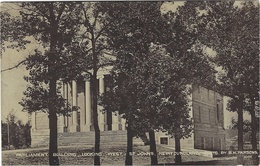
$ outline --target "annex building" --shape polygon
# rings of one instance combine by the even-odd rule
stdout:
[[[223,110],[223,98],[220,94],[202,87],[194,86],[190,97],[191,107],[190,114],[194,123],[194,131],[191,137],[186,139],[181,139],[181,146],[185,148],[212,150],[225,150],[225,136]],[[62,95],[74,106],[79,106],[80,110],[72,112],[71,117],[59,116],[58,119],[58,145],[87,144],[94,145],[94,132],[91,105],[92,97],[90,91],[91,86],[89,81],[81,80],[74,81],[67,84],[63,83],[62,88]],[[126,144],[126,120],[116,113],[108,113],[102,114],[100,111],[98,115],[99,121],[99,125],[101,133],[101,144]],[[35,112],[30,115],[31,126],[32,147],[39,146],[47,146],[49,141],[48,140],[49,130],[48,115],[44,113]],[[106,90],[109,77],[109,68],[107,69],[103,69],[98,72],[99,93],[104,93]],[[171,138],[163,132],[156,132],[156,143],[161,144],[174,146],[174,138]],[[134,139],[134,144],[143,144],[142,140],[139,138]],[[99,111],[101,108],[99,105],[98,107]]]

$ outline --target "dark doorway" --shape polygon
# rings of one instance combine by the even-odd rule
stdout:
[[[76,128],[77,132],[80,132],[81,128],[80,130],[80,113],[81,112],[77,111],[77,127]]]
[[[160,144],[167,145],[168,145],[168,137],[161,137],[160,140]]]
[[[112,113],[113,112],[109,111],[107,113],[107,130],[112,130]]]
[[[112,89],[113,81],[111,75],[104,75],[104,81],[105,89],[105,93],[110,93],[108,92]],[[106,118],[107,128],[108,132],[110,130],[112,130],[112,112],[110,110],[106,110]]]

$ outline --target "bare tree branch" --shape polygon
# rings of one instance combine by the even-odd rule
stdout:
[[[105,31],[109,25],[110,25],[114,22],[116,21],[114,20],[111,21],[103,26],[101,30],[100,30],[96,36],[95,41],[97,41],[100,36],[103,35],[103,31]]]
[[[2,70],[0,71],[3,72],[8,71],[13,69],[16,68],[17,68],[25,62],[28,60],[26,59],[24,60],[23,60],[16,65],[12,67]]]
[[[87,12],[84,7],[82,7],[84,14],[85,19],[84,26],[87,27],[88,31],[89,31],[91,27],[90,28],[90,23],[88,21],[88,24],[86,24],[88,20],[87,17],[88,19],[87,14]]]
[[[49,20],[50,20],[50,16],[49,16],[45,13],[43,13],[45,12],[40,9],[42,8],[39,8],[36,4],[35,7],[40,13],[41,14]]]

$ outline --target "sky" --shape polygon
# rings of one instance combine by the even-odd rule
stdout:
[[[28,71],[22,65],[17,68],[3,72],[1,72],[1,117],[4,121],[9,113],[13,113],[25,124],[28,120],[28,114],[22,111],[22,107],[19,103],[23,97],[23,93],[26,89],[28,83],[22,78],[28,75]],[[13,49],[7,49],[2,53],[1,64],[1,70],[9,68],[14,66],[27,57],[35,48],[39,48],[41,46],[33,41],[31,44],[27,45],[25,50],[17,51]],[[162,10],[168,11],[166,10],[176,11],[177,7],[183,5],[185,2],[175,2],[175,4],[170,3],[166,2],[162,7]],[[225,111],[225,127],[229,125],[231,117],[236,116],[236,114]],[[227,98],[225,98],[223,102],[227,103]],[[17,14],[14,10],[12,14]]]
[[[28,121],[28,115],[27,113],[22,111],[22,107],[19,103],[21,100],[23,96],[23,92],[25,91],[27,86],[27,82],[23,79],[25,77],[23,76],[28,76],[28,72],[25,67],[24,65],[20,65],[20,66],[11,70],[8,70],[4,72],[1,72],[1,116],[2,120],[7,118],[8,113],[13,113],[21,120],[25,123]],[[24,50],[19,51],[19,52],[13,49],[6,49],[2,56],[1,63],[1,70],[6,69],[7,69],[14,66],[26,58],[37,46],[34,42],[33,44],[28,45],[26,49]]]

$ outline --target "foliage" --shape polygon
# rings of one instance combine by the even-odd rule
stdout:
[[[216,64],[222,67],[223,70],[219,76],[219,80],[221,84],[220,91],[224,94],[231,97],[237,97],[242,94],[256,92],[257,87],[259,80],[258,74],[259,64],[257,61],[259,53],[258,45],[259,41],[257,37],[259,28],[259,18],[257,5],[250,1],[244,2],[240,8],[234,6],[234,1],[230,1],[226,2],[215,2],[205,3],[204,9],[208,12],[200,18],[203,22],[205,28],[201,28],[201,35],[201,42],[216,51],[217,55],[213,59]]]
[[[149,50],[150,43],[153,41],[154,31],[153,29],[147,30],[154,27],[152,21],[158,21],[157,19],[160,15],[159,10],[157,2],[139,2],[135,3],[131,2],[125,3],[118,3],[106,3],[102,4],[103,9],[107,11],[106,20],[115,20],[106,31],[106,32],[110,37],[109,45],[117,57],[116,61],[114,65],[114,78],[116,77],[114,86],[116,85],[118,89],[114,89],[114,93],[115,91],[121,97],[112,96],[118,98],[118,106],[115,105],[111,107],[118,107],[120,108],[110,109],[111,110],[119,110],[119,113],[124,115],[128,122],[133,121],[137,121],[141,116],[144,121],[147,119],[140,115],[145,114],[142,109],[141,112],[140,103],[141,93],[140,89],[142,89],[146,82],[140,83],[142,80],[143,74],[140,74],[138,78],[138,72],[145,72],[144,64],[142,64],[143,60],[148,56],[145,55]],[[138,125],[144,127],[145,129],[145,125],[150,123],[143,123]],[[110,92],[105,94],[111,95],[113,94],[113,91]],[[143,130],[140,128],[142,127],[134,126],[139,128],[139,130]],[[148,8],[144,9],[145,5]],[[124,101],[129,101],[127,102],[121,103]],[[146,24],[148,26],[143,26]],[[115,73],[120,73],[119,75]]]
[[[18,52],[21,49],[25,49],[25,45],[29,43],[30,43],[30,41],[25,39],[26,34],[27,33],[23,31],[22,27],[19,23],[19,18],[17,17],[12,17],[11,15],[8,11],[2,10],[0,11],[1,31],[1,52],[1,54],[3,50],[4,52],[7,46],[7,48],[17,49]],[[1,8],[4,8],[5,6],[4,2],[3,5]]]
[[[25,78],[30,84],[25,93],[26,97],[22,99],[21,105],[24,106],[24,110],[31,112],[38,111],[48,112],[49,116],[50,133],[49,164],[52,165],[59,165],[58,157],[53,156],[53,153],[57,153],[57,114],[61,113],[66,115],[70,109],[65,107],[65,101],[58,92],[60,88],[56,85],[59,80],[67,81],[80,77],[82,72],[81,69],[85,64],[84,55],[79,48],[79,42],[76,37],[79,30],[80,11],[80,7],[81,2],[44,2],[40,3],[36,2],[24,2],[18,4],[20,8],[20,16],[16,23],[18,27],[23,27],[21,28],[12,29],[18,31],[17,33],[24,34],[26,35],[22,37],[33,37],[43,48],[43,50],[36,49],[34,54],[29,55],[25,62],[26,66],[30,76]],[[8,25],[9,22],[5,23]]]
[[[137,3],[125,3],[127,4],[114,3],[107,6],[117,9],[119,5],[122,11],[128,14],[122,14],[117,10],[113,10],[108,13],[108,19],[121,18],[113,25],[121,28],[110,27],[107,32],[112,38],[109,44],[115,51],[117,58],[114,67],[114,72],[116,82],[112,91],[114,93],[113,97],[110,96],[108,100],[117,99],[112,103],[119,106],[112,106],[111,102],[105,106],[111,110],[118,110],[128,118],[136,120],[140,117],[144,124],[139,124],[144,128],[162,129],[162,121],[172,125],[169,121],[179,120],[183,114],[183,120],[188,118],[187,99],[189,92],[187,85],[194,83],[198,83],[212,88],[214,84],[214,70],[208,60],[204,55],[197,39],[197,33],[192,30],[190,31],[185,24],[186,22],[181,19],[181,15],[162,15],[160,9],[160,3],[156,2],[139,2]],[[168,122],[165,121],[164,117],[169,117]],[[185,122],[188,128],[190,123]],[[114,109],[108,107],[115,107]]]
[[[95,153],[100,153],[100,130],[98,124],[98,107],[97,109],[98,101],[99,92],[98,94],[97,73],[99,69],[109,65],[113,65],[113,55],[106,53],[107,47],[107,42],[109,37],[104,34],[104,33],[108,26],[114,20],[108,20],[104,17],[105,13],[100,10],[100,3],[96,2],[86,2],[81,4],[80,11],[82,15],[80,22],[80,29],[78,37],[80,40],[80,45],[79,49],[83,52],[83,56],[87,59],[84,61],[80,62],[86,66],[82,65],[81,70],[82,75],[87,78],[90,82],[91,86],[92,102],[92,112],[93,124],[95,132]],[[94,165],[100,165],[100,157],[97,155],[95,155],[94,160]]]
[[[243,123],[243,132],[246,133],[252,131],[251,122],[248,120],[244,120]],[[230,127],[233,129],[237,129],[237,120],[233,118],[232,119],[231,121],[232,125]],[[259,120],[257,117],[257,122],[259,125]]]
[[[201,25],[199,29],[201,33],[200,37],[200,41],[207,46],[216,51],[216,56],[212,58],[214,63],[223,69],[219,73],[218,78],[220,86],[218,86],[219,91],[223,94],[232,98],[229,105],[232,110],[238,112],[238,121],[237,125],[238,131],[238,150],[243,150],[243,110],[245,107],[246,100],[249,99],[253,107],[258,99],[259,85],[258,87],[259,81],[258,73],[259,65],[259,47],[258,49],[259,41],[258,37],[259,31],[259,4],[252,1],[241,2],[239,6],[235,6],[235,1],[223,1],[219,2],[204,2],[204,4],[199,7],[205,11],[199,18]],[[252,147],[256,149],[256,128],[257,122],[255,116],[255,108],[249,109],[251,115],[252,135]],[[242,162],[242,156],[238,156],[239,162]]]
[[[20,11],[21,17],[20,23],[23,24],[23,32],[26,32],[28,36],[33,36],[44,48],[44,50],[35,50],[34,54],[29,55],[24,64],[26,65],[26,69],[30,71],[28,77],[25,77],[25,80],[30,83],[27,89],[24,93],[25,96],[20,103],[28,112],[39,111],[48,112],[49,110],[48,104],[54,105],[57,113],[68,114],[69,112],[77,109],[75,106],[72,110],[70,106],[62,97],[59,91],[61,87],[57,87],[58,93],[52,96],[49,91],[49,83],[51,79],[62,80],[67,81],[81,76],[82,61],[85,61],[84,57],[78,48],[79,44],[75,37],[79,29],[76,23],[78,23],[79,19],[78,15],[79,13],[78,9],[79,7],[78,3],[38,3],[27,2],[19,4],[23,10]],[[57,33],[54,37],[56,41],[54,49],[55,53],[51,53],[50,49],[51,39],[51,35],[54,31],[53,26],[56,26]],[[50,68],[52,68],[52,73],[50,69]]]
[[[42,83],[38,82],[40,83],[30,86],[28,86],[26,91],[24,93],[25,97],[23,97],[21,102],[19,102],[23,107],[23,111],[28,111],[26,112],[30,113],[38,111],[42,112],[47,113],[49,112],[49,108],[48,105],[51,104],[55,106],[55,111],[56,109],[57,114],[61,114],[65,116],[70,116],[71,111],[76,111],[80,108],[77,106],[71,106],[71,104],[68,100],[64,99],[60,91],[61,87],[62,86],[57,86],[57,94],[54,96],[50,96],[48,87],[49,86],[44,83]]]
[[[109,91],[103,98],[103,105],[107,111],[116,110],[126,118],[128,126],[128,131],[133,130],[135,136],[142,135],[142,133],[149,131],[149,137],[154,138],[150,132],[156,130],[166,131],[173,136],[178,137],[178,141],[182,138],[189,137],[192,130],[191,121],[189,117],[188,101],[187,97],[191,92],[187,85],[198,84],[215,90],[215,72],[207,57],[203,53],[202,45],[197,38],[197,31],[191,28],[187,24],[187,20],[183,20],[182,15],[166,13],[168,14],[163,16],[160,10],[161,6],[161,2],[138,2],[133,3],[129,2],[124,4],[120,3],[110,3],[103,6],[112,9],[107,15],[108,20],[119,19],[106,32],[111,38],[108,44],[114,52],[117,57],[113,67],[114,82]],[[156,153],[156,148],[155,141],[152,140],[150,145],[151,151]],[[151,164],[156,164],[157,160],[151,157]]]
[[[10,146],[11,145],[13,145],[15,149],[17,149],[27,147],[27,148],[30,147],[31,143],[31,136],[30,131],[31,127],[29,123],[23,124],[22,124],[20,120],[17,120],[17,118],[15,115],[11,114],[8,115],[9,118],[7,122],[3,122],[2,120],[2,147],[4,147],[8,146],[8,131],[9,133]],[[8,130],[8,124],[9,125],[9,132]]]

